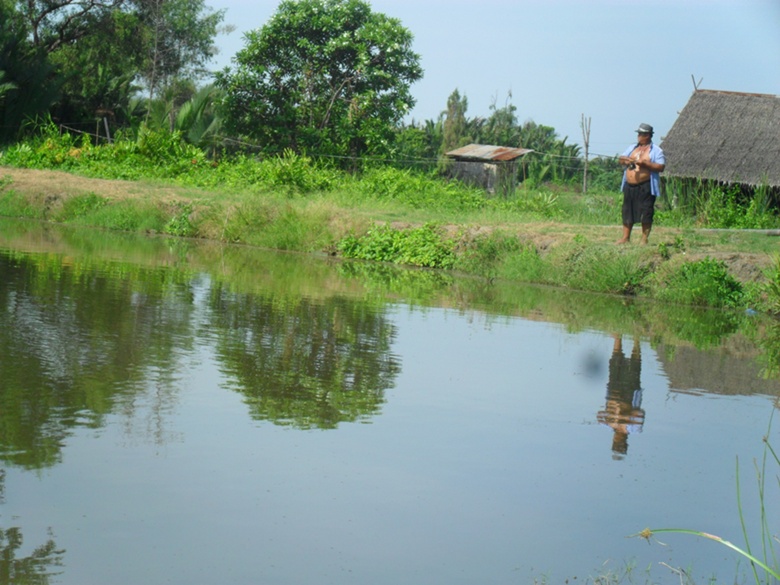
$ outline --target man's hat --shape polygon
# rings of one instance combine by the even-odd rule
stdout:
[[[645,123],[641,123],[635,132],[640,133],[644,133],[653,134],[653,127],[650,125]]]

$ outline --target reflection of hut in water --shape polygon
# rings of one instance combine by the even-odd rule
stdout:
[[[492,194],[497,192],[505,194],[512,192],[515,188],[518,174],[517,160],[533,151],[529,149],[490,145],[471,144],[446,153],[445,155],[455,160],[450,172],[451,176],[471,185],[482,187]]]
[[[757,362],[755,350],[745,353],[734,347],[721,347],[709,350],[701,350],[688,346],[671,346],[660,345],[657,349],[658,358],[668,378],[670,390],[683,393],[709,393],[727,395],[744,395],[761,394],[775,397],[780,396],[780,380],[765,378],[762,373],[762,366]]]

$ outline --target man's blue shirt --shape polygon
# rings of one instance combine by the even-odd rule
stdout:
[[[661,148],[652,143],[650,145],[649,158],[650,162],[665,165],[665,157]],[[650,180],[651,182],[651,194],[656,197],[660,195],[660,173],[656,172],[651,172]],[[627,148],[627,149],[622,155],[628,157],[638,145],[635,144]],[[621,193],[626,182],[626,172],[624,168],[624,171],[621,186]]]

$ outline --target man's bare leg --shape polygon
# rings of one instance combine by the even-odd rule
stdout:
[[[623,225],[623,234],[621,239],[616,242],[616,244],[627,244],[630,240],[631,232],[633,226],[629,225],[630,226]]]
[[[640,243],[645,246],[648,242],[648,238],[651,230],[651,224],[642,224],[642,234],[641,241]]]

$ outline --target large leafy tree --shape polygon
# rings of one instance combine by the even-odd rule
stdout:
[[[26,21],[32,43],[47,53],[51,53],[63,46],[71,44],[86,36],[93,34],[93,28],[96,23],[110,16],[114,10],[120,10],[127,6],[130,0],[16,0]]]
[[[224,103],[227,129],[260,142],[270,150],[280,151],[289,148],[314,152],[356,156],[387,151],[394,129],[414,103],[410,90],[411,84],[422,77],[419,55],[412,51],[412,34],[396,19],[372,11],[369,3],[361,0],[284,0],[266,25],[247,34],[245,47],[234,58],[235,67],[217,74],[216,84],[226,92]]]
[[[15,139],[23,121],[45,115],[56,98],[58,91],[58,85],[53,75],[53,71],[44,51],[30,44],[28,40],[28,29],[22,14],[17,8],[13,0],[0,0],[0,80],[0,144]]]
[[[205,66],[218,52],[214,40],[224,16],[225,10],[213,11],[206,7],[204,0],[133,0],[145,29],[145,58],[141,73],[151,96],[166,91],[181,77],[193,79],[201,78],[206,72]]]
[[[20,89],[5,93],[4,116],[12,119],[7,126],[18,128],[36,104],[46,98],[48,111],[59,122],[89,128],[102,117],[126,125],[133,97],[144,83],[150,97],[157,98],[180,84],[181,78],[200,79],[206,74],[205,67],[217,51],[214,41],[225,11],[214,11],[206,7],[203,0],[0,0],[0,70],[6,70],[5,80]],[[22,72],[35,80],[19,82],[19,76],[12,70],[14,64],[23,64]],[[21,99],[24,89],[34,83],[39,85],[32,90],[36,100]],[[32,59],[41,66],[29,67]],[[60,91],[52,96],[52,88]]]
[[[91,34],[71,43],[63,45],[51,53],[50,60],[56,67],[63,84],[61,96],[53,113],[56,118],[67,125],[85,125],[88,129],[97,119],[107,118],[113,122],[123,124],[128,123],[124,115],[133,96],[140,89],[136,81],[145,61],[142,40],[144,28],[141,20],[136,13],[117,11],[95,19]]]

